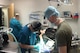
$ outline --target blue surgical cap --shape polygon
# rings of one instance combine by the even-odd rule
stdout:
[[[45,10],[44,14],[45,18],[50,18],[52,16],[57,16],[58,18],[59,14],[59,13],[55,7],[51,6],[50,6]]]

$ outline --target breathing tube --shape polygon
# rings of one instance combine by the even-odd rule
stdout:
[[[21,50],[18,42],[16,38],[13,33],[10,32],[12,32],[12,28],[10,28],[7,30],[7,34],[12,36],[15,41],[15,43],[16,43],[18,47],[18,51],[16,52],[21,53]]]

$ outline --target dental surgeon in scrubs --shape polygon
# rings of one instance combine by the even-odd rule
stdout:
[[[10,28],[11,28],[14,30],[12,31],[13,35],[16,37],[17,41],[19,37],[18,35],[20,31],[22,28],[22,26],[20,22],[19,21],[19,17],[20,19],[19,14],[20,13],[15,13],[15,17],[11,18],[10,21]]]
[[[25,25],[22,29],[19,34],[20,38],[19,39],[19,44],[21,49],[21,53],[26,53],[27,50],[29,52],[27,53],[31,53],[31,49],[39,49],[39,46],[37,45],[35,45],[36,39],[36,33],[35,32],[40,30],[42,25],[39,21],[33,21],[32,23]]]

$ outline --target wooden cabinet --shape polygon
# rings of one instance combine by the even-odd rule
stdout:
[[[8,24],[10,20],[13,16],[14,18],[14,3],[12,3],[9,5],[8,12]]]

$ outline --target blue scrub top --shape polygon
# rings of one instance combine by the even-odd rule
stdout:
[[[20,37],[19,42],[23,44],[30,45],[34,45],[35,43],[36,38],[36,34],[31,31],[29,27],[26,26],[28,25],[24,26],[22,30],[20,31],[19,35]],[[21,52],[24,53],[26,52],[26,49],[21,48]]]
[[[10,21],[10,27],[14,29],[13,30],[12,32],[18,41],[18,35],[20,31],[22,28],[22,26],[19,21],[15,18],[11,18]]]

